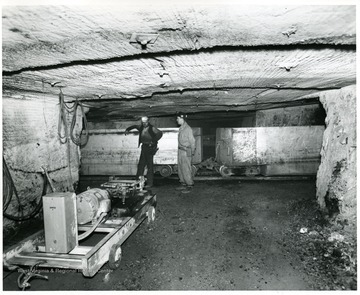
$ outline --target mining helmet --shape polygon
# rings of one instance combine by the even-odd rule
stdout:
[[[182,112],[179,112],[175,115],[177,115],[177,117],[185,119],[187,118],[187,115],[186,114]]]
[[[141,122],[143,122],[144,123],[149,121],[149,118],[147,116],[143,116],[142,118],[141,116]]]

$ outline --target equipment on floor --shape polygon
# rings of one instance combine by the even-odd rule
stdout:
[[[140,176],[139,180],[133,181],[135,180],[123,180],[117,177],[110,177],[108,182],[101,184],[101,187],[105,189],[110,193],[113,198],[122,198],[122,202],[125,203],[125,199],[135,195],[136,191],[142,191],[144,187],[145,183],[145,179],[144,176]]]
[[[3,257],[4,266],[10,269],[18,269],[21,274],[19,288],[24,289],[30,287],[29,279],[38,277],[34,275],[24,277],[25,270],[21,269],[20,266],[30,266],[30,271],[36,267],[44,267],[81,270],[84,276],[93,277],[106,262],[112,270],[119,266],[122,254],[121,245],[142,222],[147,218],[148,222],[153,222],[155,218],[156,196],[149,190],[144,190],[144,178],[137,180],[124,180],[114,177],[110,177],[108,182],[102,184],[100,188],[89,189],[78,195],[70,192],[64,193],[56,192],[43,196],[44,220],[44,229],[25,239],[4,252]],[[93,245],[89,245],[92,236],[98,234],[105,234],[100,241],[96,241]]]

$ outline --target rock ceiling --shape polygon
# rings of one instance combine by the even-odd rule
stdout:
[[[136,117],[146,112],[153,116],[171,115],[180,110],[193,113],[215,111],[249,111],[303,103],[318,96],[319,91],[341,88],[356,83],[356,27],[355,6],[271,6],[185,5],[177,6],[163,5],[119,6],[13,6],[3,7],[2,16],[2,63],[3,95],[12,96],[25,94],[34,97],[56,97],[61,89],[67,101],[82,100],[89,108],[93,119],[105,118],[113,120]]]

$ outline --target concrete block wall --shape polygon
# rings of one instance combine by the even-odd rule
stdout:
[[[70,141],[70,163],[72,180],[69,176],[68,157],[68,149],[67,144],[61,144],[58,137],[59,100],[57,96],[51,97],[32,96],[27,94],[23,95],[3,95],[2,99],[3,117],[3,156],[9,169],[19,196],[24,207],[24,215],[32,211],[36,202],[38,202],[41,195],[44,181],[44,177],[42,167],[46,168],[53,182],[54,186],[57,191],[67,191],[72,190],[73,184],[77,182],[79,175],[80,153],[80,148]],[[12,201],[5,213],[17,215],[18,203],[14,195]],[[12,221],[4,217],[3,223],[4,227],[10,227],[16,224]],[[81,113],[78,112],[79,119],[77,121],[78,126],[81,121]],[[68,125],[70,128],[70,115],[68,118]],[[51,192],[50,186],[47,192]],[[76,125],[75,132],[78,127]]]
[[[317,198],[320,205],[323,209],[329,211],[329,215],[336,215],[337,220],[342,220],[348,230],[356,234],[356,132],[356,86],[354,85],[342,89],[324,92],[320,93],[320,100],[326,111],[326,127],[321,152],[321,163],[317,175]]]

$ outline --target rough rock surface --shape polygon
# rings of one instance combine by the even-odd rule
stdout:
[[[355,44],[355,9],[351,6],[270,6],[214,5],[198,5],[186,4],[174,6],[150,3],[138,6],[126,4],[124,5],[95,7],[90,5],[82,6],[40,6],[6,7],[3,11],[3,45],[3,66],[5,71],[11,71],[39,66],[55,65],[77,61],[85,61],[104,60],[140,54],[144,51],[139,43],[129,43],[132,33],[159,33],[157,40],[146,47],[149,52],[166,52],[197,49],[218,46],[242,46],[312,44]]]
[[[6,7],[3,11],[3,90],[20,93],[35,92],[56,95],[60,86],[70,100],[80,99],[91,106],[90,113],[96,122],[108,118],[138,118],[145,111],[152,116],[173,115],[177,106],[186,112],[192,113],[204,111],[246,111],[286,106],[293,103],[301,103],[300,99],[325,89],[338,89],[355,83],[356,73],[356,35],[355,6],[258,6],[191,4],[156,6],[154,2],[138,7],[126,4],[112,7],[72,6],[38,6]],[[144,32],[157,35],[156,40],[141,37]],[[147,46],[140,45],[143,40]]]
[[[8,167],[20,200],[20,205],[14,193],[6,213],[21,217],[21,206],[24,216],[33,210],[36,205],[40,200],[43,188],[45,175],[43,172],[43,167],[47,170],[56,191],[67,191],[72,189],[73,184],[77,182],[79,178],[80,150],[69,138],[69,151],[67,143],[61,144],[58,134],[59,114],[59,105],[57,97],[35,97],[28,96],[24,97],[3,97],[3,157]],[[78,111],[76,123],[74,129],[74,136],[78,132],[81,115]],[[3,221],[4,227],[15,226],[7,217]],[[69,131],[73,112],[67,115],[67,126]],[[52,190],[48,183],[47,192]],[[64,134],[64,129],[62,128],[60,133]],[[71,168],[71,174],[70,176],[69,165]],[[4,178],[4,182],[9,180]]]
[[[321,162],[317,176],[317,198],[321,208],[326,209],[331,217],[335,218],[342,222],[347,229],[355,236],[356,234],[356,127],[356,86],[350,86],[337,91],[331,91],[321,94],[320,99],[327,113],[326,121],[326,128],[324,132],[323,143],[321,154]]]

